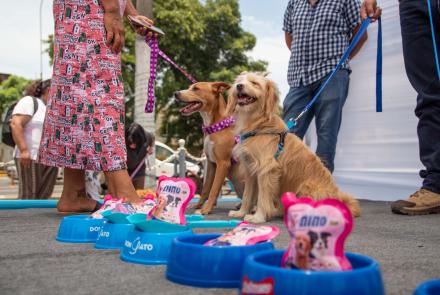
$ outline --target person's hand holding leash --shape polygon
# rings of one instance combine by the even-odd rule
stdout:
[[[148,31],[148,29],[147,27],[150,27],[154,25],[154,21],[145,16],[141,15],[136,15],[131,17],[140,23],[146,24],[145,25],[146,27],[139,27],[135,28],[136,33],[142,36],[146,36]]]
[[[381,8],[377,6],[377,0],[364,0],[364,1],[361,7],[361,15],[362,19],[366,19],[367,17],[371,17],[373,22],[375,21],[381,16],[382,12]]]

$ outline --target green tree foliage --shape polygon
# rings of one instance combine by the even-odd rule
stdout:
[[[23,92],[30,82],[30,81],[24,78],[17,76],[11,75],[5,80],[0,84],[0,114],[3,114],[7,107],[18,100],[23,97]]]
[[[253,49],[256,43],[256,37],[241,28],[241,16],[239,10],[238,0],[154,0],[154,20],[156,25],[165,31],[166,35],[159,40],[159,47],[165,52],[177,63],[183,67],[199,81],[217,81],[232,82],[237,75],[244,71],[266,71],[267,63],[263,61],[254,61],[245,54]],[[186,77],[159,58],[158,71],[158,79],[156,85],[156,114],[161,113],[163,118],[160,129],[167,142],[181,138],[185,139],[189,148],[194,152],[201,149],[203,136],[201,129],[202,121],[200,116],[182,117],[179,112],[179,106],[173,103],[173,92],[187,88],[190,84]],[[125,22],[126,34],[125,45],[122,51],[122,67],[126,96],[127,124],[131,122],[134,104],[135,54],[135,35],[129,25]],[[53,38],[49,36],[49,47],[47,51],[53,57]]]
[[[253,61],[245,54],[254,48],[256,41],[255,37],[241,28],[241,17],[237,0],[208,0],[203,3],[198,0],[154,0],[154,19],[157,25],[163,29],[166,34],[159,42],[160,48],[186,69],[199,81],[217,81],[232,82],[237,75],[243,71],[265,71],[267,64],[262,61]],[[167,142],[177,138],[184,138],[191,149],[199,150],[203,143],[201,129],[202,121],[200,116],[185,117],[179,116],[179,106],[172,103],[172,94],[177,90],[188,88],[190,84],[186,77],[160,60],[158,70],[160,79],[157,84],[156,91],[157,101],[156,105],[157,111],[162,113],[166,119],[162,120],[161,132],[166,136]]]

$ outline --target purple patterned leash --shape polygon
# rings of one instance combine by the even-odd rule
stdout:
[[[162,58],[177,69],[190,81],[193,83],[193,84],[199,82],[194,78],[181,67],[178,65],[168,56],[162,51],[159,49],[158,53]]]
[[[145,108],[145,112],[147,113],[151,113],[154,111],[155,99],[154,90],[154,86],[156,78],[157,65],[158,57],[158,41],[157,36],[148,36],[147,34],[146,41],[147,43],[151,49],[150,60],[150,75],[148,83],[148,95],[147,102]]]
[[[145,108],[146,113],[153,113],[155,103],[154,86],[156,78],[158,57],[159,55],[167,62],[173,66],[181,72],[189,80],[193,83],[197,83],[197,80],[195,79],[188,73],[182,68],[178,65],[169,57],[165,53],[159,49],[158,44],[158,39],[156,35],[150,36],[147,35],[146,42],[151,49],[150,60],[150,75],[148,85],[148,95],[147,102]]]

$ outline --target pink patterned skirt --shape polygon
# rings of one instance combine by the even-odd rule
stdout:
[[[75,169],[99,171],[116,171],[126,168],[126,149],[124,135],[125,110],[124,103],[124,91],[121,70],[121,60],[119,54],[113,54],[105,42],[105,30],[103,21],[104,11],[98,0],[54,0],[53,8],[55,21],[54,56],[53,74],[51,87],[39,156],[39,162],[48,166],[65,167]],[[121,7],[122,13],[124,8],[122,3]]]

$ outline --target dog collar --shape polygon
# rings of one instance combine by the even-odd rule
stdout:
[[[205,134],[213,134],[223,130],[235,124],[235,118],[231,116],[230,116],[219,122],[209,126],[203,126],[202,129]]]

